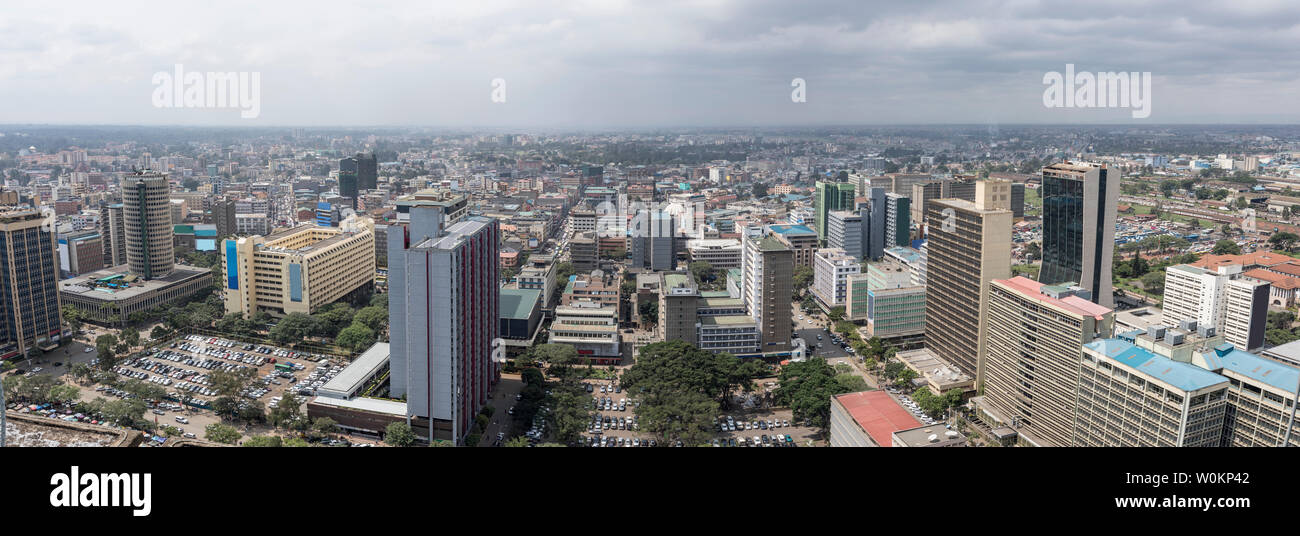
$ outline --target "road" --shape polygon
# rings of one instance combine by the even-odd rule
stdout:
[[[519,374],[502,374],[500,381],[493,390],[489,405],[495,408],[492,416],[492,420],[482,436],[477,446],[482,447],[494,447],[498,433],[506,433],[505,439],[502,444],[509,439],[510,429],[512,418],[508,413],[508,409],[516,403],[515,396],[523,390],[523,384]]]

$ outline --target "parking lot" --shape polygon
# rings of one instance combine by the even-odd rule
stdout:
[[[118,363],[114,370],[120,377],[154,383],[167,391],[168,399],[149,409],[156,423],[182,428],[186,437],[202,435],[205,427],[221,420],[208,410],[217,393],[213,390],[210,374],[217,370],[232,372],[253,368],[256,379],[241,394],[243,398],[262,401],[268,409],[274,409],[283,398],[284,393],[291,391],[301,397],[314,396],[317,389],[340,372],[345,365],[342,359],[332,356],[293,351],[263,344],[253,344],[202,335],[188,335],[175,339],[166,345],[143,351]],[[81,386],[84,401],[98,396],[124,398],[131,396],[124,391],[106,386],[92,388]],[[250,435],[267,431],[256,427],[245,432]]]
[[[787,447],[808,446],[817,440],[815,430],[793,421],[792,410],[764,408],[761,403],[763,395],[777,384],[767,379],[751,395],[734,397],[731,404],[732,409],[721,413],[710,445],[718,447]],[[586,380],[585,384],[591,387],[592,406],[595,411],[593,421],[583,437],[585,447],[646,447],[659,446],[658,441],[640,432],[638,419],[635,414],[636,403],[630,400],[615,380]]]

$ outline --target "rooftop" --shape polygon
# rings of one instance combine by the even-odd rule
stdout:
[[[1300,369],[1277,362],[1251,353],[1236,349],[1231,344],[1225,343],[1215,348],[1212,352],[1202,354],[1208,366],[1215,369],[1223,369],[1290,393],[1295,393],[1300,385]]]
[[[390,355],[390,343],[377,342],[359,356],[348,365],[337,375],[322,386],[318,392],[323,396],[332,396],[343,398],[352,396],[361,388],[363,383],[373,375],[375,371],[388,362]]]
[[[1227,378],[1196,366],[1153,354],[1126,341],[1114,338],[1098,340],[1084,345],[1085,348],[1103,355],[1132,370],[1161,381],[1176,388],[1189,392],[1227,383]]]
[[[844,407],[857,423],[877,444],[887,447],[892,446],[892,433],[922,426],[917,419],[884,391],[865,391],[838,395],[833,398]]]
[[[994,281],[1019,292],[1024,296],[1033,298],[1081,316],[1090,316],[1100,321],[1105,315],[1111,313],[1111,309],[1094,303],[1088,300],[1073,295],[1058,299],[1042,293],[1042,288],[1046,285],[1022,276],[1017,276],[1010,279]]]
[[[777,225],[772,225],[768,227],[772,232],[783,235],[802,234],[816,234],[816,232],[806,225],[786,224],[781,224]]]
[[[501,289],[499,296],[499,314],[501,318],[516,319],[528,319],[539,302],[539,297],[542,291],[537,289]]]

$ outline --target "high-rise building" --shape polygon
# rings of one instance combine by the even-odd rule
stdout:
[[[359,190],[357,173],[352,171],[340,171],[338,177],[339,195],[350,199],[351,206],[354,210],[358,207]]]
[[[1220,264],[1212,270],[1191,265],[1175,265],[1166,269],[1165,295],[1162,322],[1169,327],[1182,327],[1190,321],[1197,327],[1211,328],[1225,336],[1225,340],[1239,348],[1257,349],[1263,346],[1266,326],[1268,301],[1271,288],[1270,283],[1242,275],[1243,266],[1234,264]]]
[[[1269,296],[1271,292],[1271,283],[1252,278],[1243,277],[1227,281],[1225,288],[1225,309],[1223,334],[1225,341],[1249,352],[1257,351],[1263,347],[1265,340]]]
[[[0,280],[0,345],[0,360],[27,355],[33,347],[50,349],[62,338],[59,287],[59,263],[55,235],[47,226],[44,217],[38,209],[0,208],[0,269],[5,271]]]
[[[237,203],[233,200],[226,198],[218,198],[212,202],[211,207],[212,223],[216,226],[218,238],[223,238],[237,234]]]
[[[864,235],[865,260],[876,260],[884,255],[884,248],[894,246],[886,243],[887,232],[886,227],[888,211],[887,191],[883,188],[874,187],[867,190],[868,205],[864,217],[866,228]]]
[[[393,227],[389,238],[390,395],[405,398],[412,427],[429,440],[447,439],[458,445],[469,431],[476,413],[488,403],[491,387],[499,378],[499,368],[492,362],[493,342],[499,334],[499,225],[497,220],[473,216],[444,228],[445,216],[437,206],[412,206],[409,226]]]
[[[1223,433],[1230,384],[1227,378],[1194,365],[1159,355],[1121,339],[1101,339],[1083,345],[1083,356],[1078,371],[1078,388],[1072,446],[1185,446],[1190,447],[1219,446]]]
[[[983,332],[987,325],[986,319],[988,288],[990,280],[1010,278],[1012,214],[1008,207],[1010,182],[1001,180],[979,181],[975,203],[956,199],[935,200],[927,217],[929,231],[927,263],[926,312],[926,346],[939,358],[958,367],[961,371],[976,378],[977,384],[983,380]]]
[[[104,206],[101,210],[100,223],[100,232],[103,238],[104,262],[105,266],[118,266],[127,264],[125,223],[123,205],[119,203]]]
[[[375,265],[373,225],[370,219],[352,216],[337,227],[323,227],[305,224],[265,236],[258,235],[225,240],[222,249],[222,269],[226,275],[225,296],[226,312],[240,312],[250,317],[259,312],[267,312],[277,315],[314,312],[321,307],[336,302],[354,293],[367,291],[374,282]]]
[[[827,239],[828,229],[828,217],[830,212],[841,210],[854,210],[855,188],[854,183],[835,183],[818,181],[816,185],[814,197],[814,208],[816,233],[819,241],[824,243]]]
[[[850,211],[833,211],[828,214],[828,230],[827,247],[842,249],[851,255],[861,260],[865,259],[865,239],[864,235],[867,231],[863,215]]]
[[[170,191],[166,173],[142,170],[124,176],[121,183],[123,194],[123,214],[127,264],[131,272],[147,280],[162,278],[171,273],[174,267],[174,254],[173,227],[171,218]]]
[[[911,219],[919,224],[924,222],[925,215],[929,212],[929,208],[932,201],[936,199],[955,197],[950,194],[950,181],[932,180],[913,184],[910,201]]]
[[[891,341],[897,341],[896,346],[908,346],[913,340],[923,336],[925,328],[926,305],[925,286],[916,282],[905,265],[888,257],[881,261],[870,263],[867,268],[866,289],[866,318],[868,330],[872,336]],[[851,301],[856,297],[850,280]]]
[[[588,272],[598,269],[599,265],[598,250],[598,241],[595,232],[586,232],[574,236],[570,241],[570,259],[573,267],[576,272]]]
[[[1112,268],[1116,214],[1119,191],[1119,177],[1103,165],[1065,162],[1043,167],[1041,184],[1043,233],[1042,250],[1042,264],[1038,280],[1048,284],[1075,283],[1091,292],[1093,301],[1107,307],[1113,307]]]
[[[363,153],[359,153],[354,156],[341,159],[339,163],[340,175],[344,172],[349,172],[354,173],[357,181],[357,188],[360,190],[371,190],[376,188],[377,184],[377,156],[373,153],[368,155]]]
[[[814,262],[814,282],[812,290],[814,295],[826,309],[845,306],[848,289],[848,277],[861,272],[861,266],[857,258],[850,255],[842,249],[834,248],[825,248],[817,251]]]
[[[806,266],[810,268],[813,266],[813,258],[816,250],[820,247],[816,232],[804,225],[782,225],[767,225],[767,235],[772,237],[792,251],[795,266]]]
[[[789,351],[791,347],[792,329],[792,310],[794,260],[792,250],[774,237],[762,235],[761,229],[745,229],[743,236],[745,252],[742,262],[742,291],[744,303],[748,308],[750,316],[758,323],[762,341],[761,352],[765,353]]]
[[[910,245],[910,198],[890,192],[886,197],[884,223],[884,243],[881,254],[883,255],[883,248],[887,248],[899,246],[905,247]]]
[[[676,225],[678,221],[672,214],[657,210],[642,210],[635,215],[632,224],[632,233],[629,239],[631,246],[629,250],[633,267],[644,268],[656,271],[672,271],[676,264]]]
[[[1078,375],[1083,345],[1113,335],[1114,312],[1079,296],[1073,288],[1045,285],[1020,276],[1009,279],[991,281],[989,294],[986,338],[984,397],[1006,424],[1011,425],[1023,436],[1035,444],[1046,446],[1068,446],[1072,444]]]
[[[61,270],[72,275],[77,275],[102,269],[105,267],[104,262],[103,241],[99,231],[82,231],[78,232],[58,235],[58,253]]]

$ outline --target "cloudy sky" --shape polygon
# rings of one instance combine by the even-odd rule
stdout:
[[[263,1],[250,2],[9,2],[0,14],[0,123],[246,125],[411,125],[469,127],[613,127],[967,123],[1291,123],[1300,121],[1300,1],[1240,0],[1218,5],[1186,1],[1099,0],[1058,2],[965,0],[920,2],[718,0],[633,2],[616,0],[391,2]],[[1148,71],[1153,74],[1151,117],[1133,120],[1128,109],[1050,109],[1043,106],[1044,73],[1064,70],[1068,62],[1078,71]],[[260,114],[247,120],[235,109],[158,108],[153,105],[155,72],[173,72],[177,63],[190,72],[254,72],[260,75]],[[806,80],[806,103],[791,102],[793,78]],[[493,79],[505,80],[505,102],[492,102]]]

